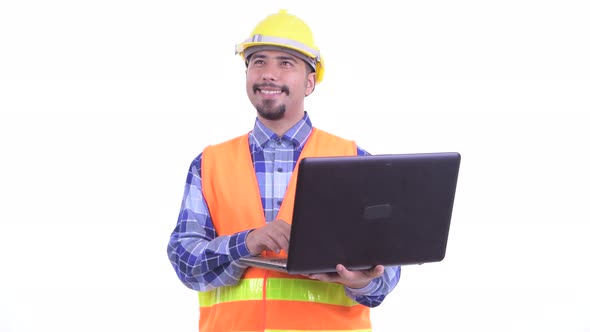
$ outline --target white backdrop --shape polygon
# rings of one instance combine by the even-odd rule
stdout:
[[[249,131],[256,115],[245,94],[244,65],[233,51],[259,20],[283,7],[307,21],[326,60],[326,79],[306,101],[315,126],[352,139],[372,153],[459,151],[463,157],[446,258],[442,262],[403,268],[400,283],[380,307],[373,309],[374,331],[590,331],[589,238],[588,112],[590,108],[590,9],[586,1],[465,1],[358,2],[294,1],[225,2],[105,0],[99,1],[2,1],[0,8],[0,331],[197,331],[198,314],[197,293],[185,288],[177,279],[166,256],[167,241],[176,220],[189,163],[205,146]]]

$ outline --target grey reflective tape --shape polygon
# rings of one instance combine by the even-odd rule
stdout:
[[[263,36],[259,34],[255,35],[252,38],[253,41],[255,42],[259,42],[263,41],[262,39]]]
[[[271,36],[266,36],[258,34],[254,34],[251,38],[246,39],[241,45],[239,52],[243,51],[243,44],[248,43],[269,43],[289,46],[296,49],[299,49],[310,54],[314,57],[316,61],[320,62],[320,55],[319,51],[309,47],[303,43],[290,39]],[[236,48],[236,52],[238,52],[238,48]]]

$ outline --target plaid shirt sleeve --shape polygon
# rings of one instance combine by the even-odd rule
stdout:
[[[230,236],[217,236],[211,218],[208,207],[201,191],[201,154],[191,164],[186,181],[183,199],[176,227],[171,234],[167,250],[168,256],[179,278],[187,287],[199,291],[206,291],[217,287],[233,285],[239,281],[246,267],[238,263],[236,259],[249,255],[245,240],[248,231],[237,233]]]

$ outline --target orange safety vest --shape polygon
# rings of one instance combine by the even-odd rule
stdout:
[[[312,280],[305,277],[249,267],[237,284],[199,293],[200,315],[200,331],[213,332],[246,331],[264,331],[268,332],[283,331],[371,331],[370,315],[369,308],[358,303],[347,297],[343,285]],[[247,134],[226,142],[208,147],[202,153],[202,182],[203,194],[207,202],[215,229],[218,235],[229,235],[245,230],[264,226],[266,222],[261,202],[260,192],[252,162]],[[314,128],[298,160],[310,156],[356,155],[357,151],[355,143]],[[277,218],[291,223],[298,166],[298,162],[290,180]]]

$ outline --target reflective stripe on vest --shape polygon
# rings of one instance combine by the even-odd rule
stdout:
[[[266,295],[266,300],[282,300],[299,301],[347,306],[353,306],[358,304],[346,296],[341,285],[337,284],[305,279],[267,278]],[[234,286],[217,288],[206,292],[199,292],[199,304],[206,307],[222,303],[234,301],[263,300],[263,278],[256,278],[242,280],[239,285]]]

